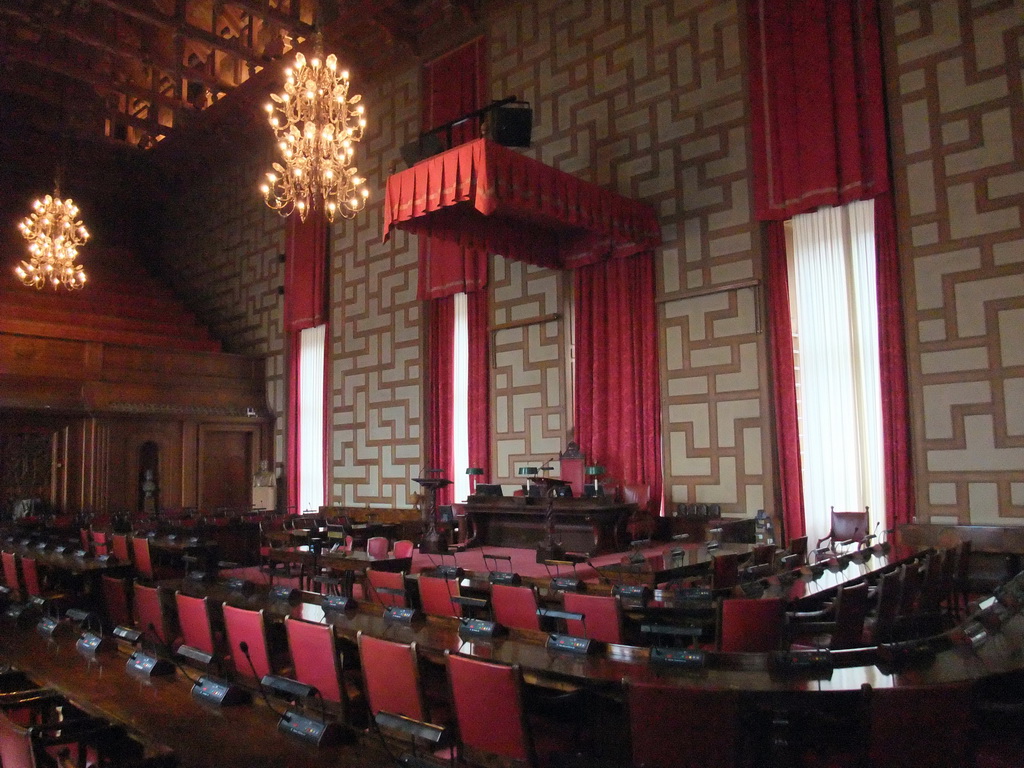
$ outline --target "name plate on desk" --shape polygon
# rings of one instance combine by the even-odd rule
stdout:
[[[385,621],[408,624],[412,623],[414,620],[420,618],[421,614],[412,608],[393,606],[389,606],[384,609],[383,617]]]
[[[191,694],[195,699],[214,706],[229,706],[249,703],[251,697],[249,693],[243,689],[226,682],[207,676],[203,676],[192,687]]]
[[[829,650],[825,649],[817,649],[814,650],[780,651],[772,654],[769,661],[771,671],[783,675],[807,675],[824,678],[831,677],[834,667],[834,661]]]
[[[684,649],[655,646],[650,649],[650,662],[654,664],[665,665],[687,669],[704,669],[707,664],[707,656],[704,651],[697,649]]]
[[[78,549],[73,551],[72,555],[76,558],[82,559],[86,559],[91,557],[91,553],[90,553],[83,549]]]
[[[106,563],[111,560],[111,555],[107,554],[97,555],[95,559],[100,563]]]
[[[489,640],[506,634],[507,630],[501,625],[495,622],[478,619],[461,619],[458,633],[461,640]]]
[[[601,650],[599,644],[592,639],[563,634],[554,633],[549,635],[546,644],[547,649],[552,651],[570,653],[578,655],[586,655],[598,653]]]

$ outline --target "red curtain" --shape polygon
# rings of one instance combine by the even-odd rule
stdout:
[[[889,189],[882,66],[876,0],[750,0],[748,7],[750,90],[756,215],[761,220],[783,219],[826,205],[838,205],[875,196]]]
[[[794,538],[806,535],[804,516],[793,343],[789,298],[787,252],[783,222],[772,221],[766,224],[767,238],[765,250],[765,298],[767,313],[771,321],[768,326],[768,345],[773,375],[773,397],[775,416],[776,448],[778,456],[777,467],[776,508],[780,510],[787,544]]]
[[[885,456],[885,478],[886,528],[892,529],[901,524],[911,522],[914,515],[909,429],[909,388],[907,375],[900,272],[893,198],[887,193],[875,198],[874,205],[880,362],[884,441],[887,448]]]
[[[605,467],[607,476],[624,484],[645,484],[650,486],[652,499],[661,506],[663,490],[663,470],[661,460],[660,398],[654,261],[650,253],[641,253],[625,258],[608,260],[575,269],[576,312],[576,382],[575,427],[577,440],[588,460]]]
[[[448,297],[431,301],[428,334],[428,377],[428,389],[429,401],[428,410],[427,459],[428,465],[425,469],[443,469],[441,476],[451,480],[454,476],[452,417],[453,406],[454,320],[454,297]],[[438,490],[437,499],[438,504],[451,504],[453,495],[452,485]]]
[[[288,217],[285,252],[284,298],[284,327],[286,332],[297,331],[319,325],[326,321],[326,287],[328,228],[325,218],[319,208],[310,211],[303,223],[296,212]]]
[[[487,292],[482,290],[468,294],[468,344],[469,348],[468,435],[468,453],[470,466],[484,468],[486,479],[490,472],[490,351],[489,308]]]
[[[481,108],[484,104],[486,84],[484,73],[484,40],[481,36],[423,66],[423,99],[422,130],[426,131]],[[452,241],[426,235],[419,238],[419,269],[418,298],[422,300],[440,298],[458,293],[475,291],[487,284],[487,258],[485,253]],[[475,119],[454,127],[451,134],[452,147],[478,138],[480,134],[480,120]]]
[[[300,389],[299,370],[300,331],[325,323],[327,318],[327,277],[328,225],[320,209],[312,209],[303,223],[296,212],[289,216],[286,235],[284,289],[284,327],[288,340],[288,411],[286,428],[287,508],[297,510],[299,502],[299,479],[301,460],[299,452],[298,431]],[[325,363],[325,402],[329,379],[328,369]],[[327,476],[327,449],[325,445],[324,462],[325,480]],[[325,429],[325,443],[328,439],[329,431]]]

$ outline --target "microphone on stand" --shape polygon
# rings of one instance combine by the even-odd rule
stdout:
[[[266,693],[262,680],[255,667],[249,651],[249,647],[247,641],[239,641],[238,646],[245,658],[257,684],[259,693],[266,706],[281,719],[290,720],[292,714],[288,711],[282,712],[278,711],[271,703],[269,698]]]

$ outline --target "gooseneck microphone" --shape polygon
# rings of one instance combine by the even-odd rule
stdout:
[[[256,669],[250,653],[247,641],[243,641],[238,642],[238,646],[245,658],[256,682],[258,687],[258,691],[263,701],[267,707],[269,709],[280,718],[286,721],[291,720],[291,713],[287,711],[282,712],[275,708],[267,695],[261,678]]]
[[[166,660],[173,664],[176,669],[180,671],[185,678],[194,685],[199,684],[199,680],[193,677],[187,670],[187,669],[180,661],[170,645],[159,633],[154,623],[150,622],[148,625],[148,631],[154,639],[158,650]]]

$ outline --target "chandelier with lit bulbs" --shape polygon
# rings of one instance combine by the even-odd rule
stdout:
[[[77,219],[79,210],[71,199],[61,200],[58,188],[53,196],[47,194],[43,199],[34,201],[32,212],[19,224],[19,228],[29,244],[30,258],[15,268],[15,273],[25,285],[41,289],[45,284],[57,289],[62,285],[71,290],[79,289],[85,284],[86,276],[81,265],[75,263],[79,248],[88,240],[89,234],[82,222]]]
[[[369,194],[353,163],[354,146],[362,137],[366,124],[360,95],[349,95],[349,72],[338,70],[337,57],[333,54],[323,57],[322,33],[316,32],[313,54],[308,61],[301,52],[296,55],[294,68],[287,69],[283,93],[271,93],[271,101],[266,107],[283,161],[274,163],[261,189],[268,206],[286,216],[297,210],[303,222],[311,209],[322,207],[327,220],[333,221],[337,215],[350,218],[363,209]]]

